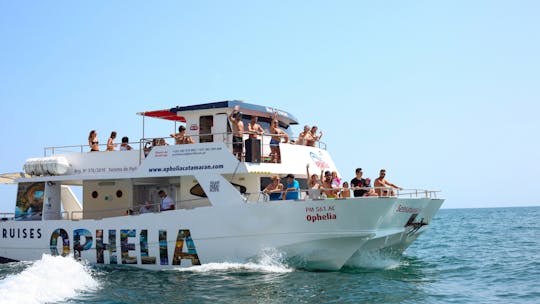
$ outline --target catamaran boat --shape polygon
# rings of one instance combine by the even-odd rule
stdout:
[[[318,270],[338,270],[364,252],[377,251],[401,253],[425,230],[444,201],[436,196],[438,191],[393,189],[388,196],[369,196],[349,198],[331,198],[308,195],[306,165],[314,171],[338,171],[324,143],[318,141],[315,147],[283,142],[278,145],[280,157],[276,158],[270,144],[269,125],[274,118],[291,139],[291,126],[298,124],[297,119],[289,113],[274,108],[236,101],[223,101],[140,113],[143,123],[143,135],[140,141],[131,143],[132,150],[91,152],[87,145],[45,148],[44,157],[27,159],[21,173],[1,175],[0,182],[18,184],[15,213],[3,214],[0,223],[0,262],[38,260],[45,254],[69,256],[96,264],[119,264],[151,269],[186,267],[214,262],[244,262],[255,259],[268,250],[278,251],[286,263],[295,267]],[[144,121],[151,118],[186,127],[186,134],[193,138],[193,144],[176,144],[169,136],[167,145],[150,145],[152,138],[144,138]],[[239,107],[245,127],[254,115],[266,133],[249,141],[249,134],[245,134],[241,154],[233,155],[232,119]],[[300,193],[292,199],[271,200],[263,191],[275,174],[282,178],[291,173],[300,184]],[[164,195],[175,205],[174,210],[161,210]]]

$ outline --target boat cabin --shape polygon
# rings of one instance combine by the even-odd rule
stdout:
[[[306,164],[310,165],[311,171],[318,174],[323,170],[337,171],[334,164],[323,143],[318,142],[315,147],[294,144],[294,136],[290,126],[298,124],[297,119],[289,113],[273,108],[233,100],[188,106],[179,106],[169,109],[136,113],[143,118],[143,130],[141,140],[129,144],[134,148],[128,151],[108,151],[90,152],[88,145],[45,148],[45,157],[28,159],[24,167],[24,174],[15,180],[19,184],[15,220],[58,220],[99,219],[125,215],[142,217],[144,212],[161,212],[162,191],[171,199],[177,209],[188,209],[235,204],[266,202],[269,198],[260,192],[270,183],[272,175],[278,175],[286,187],[285,175],[294,174],[302,189],[307,189]],[[233,155],[233,137],[230,116],[236,106],[240,108],[245,132],[252,116],[257,118],[265,133],[254,140],[249,140],[249,134],[244,132],[241,157]],[[185,127],[187,135],[193,139],[194,144],[177,144],[169,134],[163,134],[164,143],[160,144],[158,139],[145,137],[145,123],[150,117],[174,123],[176,131],[180,125]],[[272,155],[270,124],[273,119],[277,119],[282,130],[286,132],[290,141],[279,143],[280,156],[278,162]],[[79,188],[83,203],[81,204],[71,187]],[[304,192],[298,198],[304,199]]]

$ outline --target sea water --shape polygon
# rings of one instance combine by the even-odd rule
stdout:
[[[184,269],[161,271],[150,271],[118,267],[88,266],[66,258],[46,256],[35,262],[19,262],[0,265],[0,303],[373,303],[540,303],[540,207],[469,209],[451,209],[439,211],[425,233],[399,258],[382,256],[376,253],[365,254],[355,265],[335,272],[311,272],[292,268],[283,263],[279,252],[271,251],[264,253],[255,263],[215,263]]]

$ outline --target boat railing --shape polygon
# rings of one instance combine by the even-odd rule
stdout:
[[[259,140],[254,142],[251,146],[247,147],[249,137],[249,133],[246,132],[243,137],[242,146],[242,150],[241,161],[249,161],[260,160],[260,162],[280,162],[279,157],[274,156],[274,152],[270,143],[272,137],[278,134],[265,134],[259,135]],[[175,145],[175,139],[169,136],[167,137],[157,137],[141,138],[139,141],[127,143],[133,148],[138,147],[140,151],[144,151],[144,155],[141,154],[140,163],[143,159],[149,153],[154,146],[171,145]],[[196,142],[202,143],[209,142],[224,142],[232,152],[233,150],[232,132],[226,132],[222,133],[212,133],[188,135]],[[90,152],[90,147],[86,144],[81,145],[72,145],[64,146],[44,147],[44,157],[60,154],[71,153],[79,153]],[[315,141],[315,147],[326,150],[327,146],[325,142],[319,141]],[[282,144],[293,144],[297,138],[292,138],[286,142],[282,142]],[[105,144],[98,145],[100,151],[106,151],[107,145]],[[115,151],[119,150],[119,143],[116,143]],[[253,155],[253,153],[259,153],[259,157]],[[277,153],[280,152],[278,147]],[[253,146],[253,144],[258,146]]]
[[[70,146],[66,146],[44,147],[44,156],[47,157],[52,156],[58,154],[75,153],[79,153],[90,152],[90,149],[88,145],[71,145]],[[105,152],[107,144],[98,144],[100,151]],[[129,142],[128,144],[133,147],[138,146],[142,143],[140,142]],[[119,145],[121,144],[117,143],[117,148],[116,146],[115,151],[119,151]]]
[[[364,190],[368,193],[375,193],[372,195],[366,195],[359,198],[377,197],[386,198],[390,197],[409,198],[422,198],[437,199],[437,193],[442,192],[439,190],[413,189],[398,189],[390,187],[360,187],[355,190]],[[299,200],[305,200],[309,199],[318,200],[322,200],[330,198],[325,194],[325,191],[337,191],[336,197],[330,197],[332,199],[345,199],[354,197],[353,193],[354,189],[350,188],[321,188],[317,189],[299,189]],[[249,193],[243,194],[247,201],[252,202],[266,202],[270,201],[270,193],[264,191],[264,190],[256,193]],[[282,196],[288,192],[296,192],[294,191],[278,191],[273,193],[279,193],[281,197],[277,201],[281,200]],[[349,190],[350,197],[342,196],[343,190]],[[377,194],[377,192],[381,192],[383,194]]]

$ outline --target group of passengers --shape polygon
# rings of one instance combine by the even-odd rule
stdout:
[[[322,170],[320,176],[316,174],[310,174],[309,169],[309,164],[306,164],[306,170],[308,181],[308,185],[307,194],[310,199],[339,198],[351,198],[351,190],[353,190],[354,197],[383,196],[394,196],[394,189],[404,189],[385,179],[386,173],[386,169],[381,169],[378,177],[374,183],[374,188],[371,187],[371,182],[370,178],[363,178],[363,173],[361,167],[355,170],[356,176],[351,180],[350,185],[346,180],[341,185],[341,180],[338,176],[336,171],[331,172]],[[292,174],[287,174],[287,187],[285,188],[280,182],[279,176],[273,175],[271,183],[262,192],[269,195],[269,200],[273,200],[298,199],[300,191],[299,185]]]
[[[294,143],[297,145],[303,145],[308,146],[315,147],[315,143],[321,139],[323,135],[322,131],[319,131],[319,135],[316,135],[318,128],[317,126],[312,126],[311,128],[307,125],[305,125],[303,130],[299,135],[297,141]]]
[[[91,130],[88,137],[88,141],[91,152],[95,152],[99,151],[99,141],[97,135],[97,130]],[[118,145],[113,141],[116,139],[117,133],[116,131],[112,131],[106,145],[106,151],[114,151]],[[127,136],[123,136],[121,142],[119,149],[121,151],[125,151],[132,150],[132,148],[129,144],[129,139]]]
[[[243,145],[243,134],[248,134],[248,140],[259,139],[265,132],[263,128],[259,125],[257,116],[252,115],[246,131],[242,119],[242,114],[238,105],[236,105],[228,117],[231,123],[233,136],[233,154],[240,160],[242,159]],[[269,131],[271,137],[270,140],[270,162],[275,163],[281,163],[280,142],[289,143],[289,135],[279,127],[278,114],[276,111],[272,116]],[[317,136],[317,126],[310,127],[306,125],[303,132],[299,133],[299,137],[296,142],[290,141],[291,144],[311,146],[315,148],[315,143],[321,139],[322,135],[323,135],[321,130]]]

